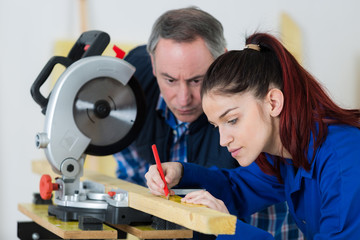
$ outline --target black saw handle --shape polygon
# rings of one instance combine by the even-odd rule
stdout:
[[[60,64],[66,67],[66,68],[79,59],[91,56],[101,55],[109,43],[110,41],[110,37],[107,33],[99,31],[88,31],[83,33],[76,42],[70,51],[67,57],[57,56],[52,57],[47,63],[42,70],[34,82],[31,87],[31,93],[32,97],[37,104],[39,104],[42,109],[42,113],[45,114],[49,98],[51,91],[47,98],[42,95],[40,91],[41,86],[43,85],[48,78],[56,64]]]
[[[71,60],[65,57],[58,56],[54,56],[49,60],[40,73],[34,82],[31,87],[31,94],[36,103],[39,104],[42,109],[42,113],[45,114],[47,105],[48,103],[48,99],[50,95],[46,98],[41,94],[40,89],[40,88],[48,78],[56,64],[60,64],[66,67],[70,66],[73,62]]]
[[[81,58],[92,56],[101,55],[109,43],[110,41],[110,37],[107,33],[100,31],[92,30],[94,31],[88,31],[83,33],[76,42],[75,44],[70,51],[67,57],[73,61],[77,61]]]

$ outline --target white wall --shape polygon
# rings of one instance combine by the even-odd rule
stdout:
[[[304,66],[324,84],[338,103],[345,107],[360,108],[360,39],[359,16],[360,2],[354,1],[344,3],[336,0],[326,1],[293,1],[279,0],[275,1],[261,0],[252,2],[241,0],[199,0],[195,1],[141,0],[122,1],[110,0],[88,0],[89,28],[102,30],[108,32],[114,41],[145,43],[151,27],[157,16],[169,9],[195,5],[211,13],[223,23],[229,49],[242,49],[245,35],[257,30],[267,31],[275,34],[279,34],[279,17],[281,12],[287,12],[297,23],[303,32]],[[30,97],[30,87],[44,65],[52,55],[54,41],[61,39],[76,39],[81,34],[78,13],[78,1],[70,0],[0,0],[0,194],[0,239],[16,239],[16,221],[29,220],[17,211],[17,203],[32,201],[32,192],[38,191],[39,177],[31,172],[31,160],[44,157],[42,150],[36,149],[34,143],[35,133],[43,129],[43,117],[38,106]]]

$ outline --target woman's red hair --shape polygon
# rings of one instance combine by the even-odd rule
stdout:
[[[328,124],[344,124],[354,126],[360,128],[360,111],[357,109],[351,110],[343,109],[333,102],[317,80],[299,64],[291,53],[273,36],[259,33],[251,36],[247,39],[246,43],[258,44],[260,48],[265,47],[274,53],[277,58],[281,68],[282,76],[284,100],[284,105],[283,110],[280,116],[280,137],[284,148],[288,150],[292,157],[292,162],[297,169],[301,167],[310,171],[312,158],[310,162],[307,157],[311,133],[313,137],[314,147],[312,150],[315,154],[316,149],[320,147],[327,135],[327,128]],[[279,167],[270,165],[263,154],[257,161],[258,164],[264,172],[276,175],[280,177]]]
[[[205,76],[201,90],[202,97],[206,92],[213,91],[225,94],[235,94],[244,91],[253,90],[258,98],[264,97],[267,93],[270,86],[276,86],[282,90],[284,97],[284,105],[280,117],[280,138],[284,148],[291,154],[294,167],[310,170],[312,159],[307,159],[308,150],[316,151],[326,138],[329,124],[344,124],[360,128],[360,109],[347,110],[340,107],[331,100],[320,84],[311,74],[307,72],[275,37],[264,33],[256,33],[247,38],[246,44],[254,44],[260,46],[260,51],[256,48],[246,48],[241,51],[230,51],[217,58],[210,66]],[[277,176],[281,183],[280,164],[285,162],[282,157],[273,157],[274,165],[268,161],[264,153],[255,161],[265,173]],[[308,149],[311,135],[314,141],[313,149]]]

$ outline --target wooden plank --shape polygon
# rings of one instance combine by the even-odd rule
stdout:
[[[70,221],[72,222],[64,222],[60,220],[55,217],[48,215],[48,205],[23,204],[18,204],[18,210],[30,218],[35,222],[46,229],[52,232],[60,237],[64,239],[117,239],[117,230],[114,229],[104,224],[103,225],[103,230],[89,230],[85,231],[78,228],[78,222]]]
[[[53,179],[56,177],[62,177],[54,172],[51,167],[50,163],[46,160],[40,159],[39,160],[35,160],[31,162],[31,164],[32,172],[35,173],[42,175],[45,174],[49,174]]]
[[[163,239],[184,238],[192,238],[193,236],[193,232],[194,231],[185,229],[177,230],[157,230],[153,228],[149,225],[134,226],[128,225],[123,225],[119,224],[115,225],[109,224],[111,226],[115,228],[123,231],[133,235],[141,239]]]
[[[139,210],[185,227],[192,230],[207,234],[235,234],[236,216],[224,213],[210,209],[201,205],[181,203],[179,196],[168,199],[151,194],[147,188],[115,178],[90,171],[86,171],[84,178],[85,179],[104,184],[106,191],[119,188],[128,192],[129,200],[129,207]],[[33,169],[34,171],[43,173],[41,169]],[[46,166],[47,162],[48,161],[44,161]],[[37,164],[39,167],[41,164]]]
[[[175,223],[190,229],[207,234],[234,234],[235,231],[236,217],[234,216],[210,209],[200,205],[181,203],[179,199],[175,197],[171,198],[168,200],[164,198],[156,196],[150,193],[148,189],[144,187],[118,179],[92,172],[86,172],[86,179],[94,181],[103,184],[108,192],[109,190],[119,188],[128,191],[129,197],[129,205],[130,207],[147,213]]]
[[[112,155],[108,156],[95,156],[87,155],[85,159],[84,167],[84,171],[94,171],[108,176],[115,177],[116,161]],[[53,171],[50,165],[47,160],[39,159],[40,160],[36,160],[32,161],[32,172],[42,175],[43,174],[48,174],[53,178],[57,177],[61,177],[61,176],[53,172]]]
[[[108,238],[117,238],[117,234],[116,237],[110,235],[109,230],[116,231],[115,229],[120,229],[118,230],[124,231],[142,239],[154,239],[193,238],[193,231],[188,229],[168,230],[155,230],[149,225],[133,226],[127,225],[113,224],[115,225],[109,224],[103,225],[104,230],[100,231],[83,231],[78,228],[78,221],[64,222],[52,216],[48,216],[48,205],[23,204],[18,204],[18,210],[30,218],[35,222],[46,229],[63,238],[80,239],[86,238],[89,239],[89,234],[96,239],[107,239],[105,234],[109,235]]]

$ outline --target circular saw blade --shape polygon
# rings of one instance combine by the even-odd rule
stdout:
[[[80,131],[85,135],[91,139],[90,145],[100,147],[104,147],[116,144],[122,140],[130,131],[133,126],[137,116],[137,104],[135,95],[130,86],[121,84],[119,81],[108,77],[104,77],[93,79],[84,84],[78,92],[74,102],[73,111],[74,119]],[[104,152],[100,153],[98,152],[94,155],[106,155],[112,153]]]

